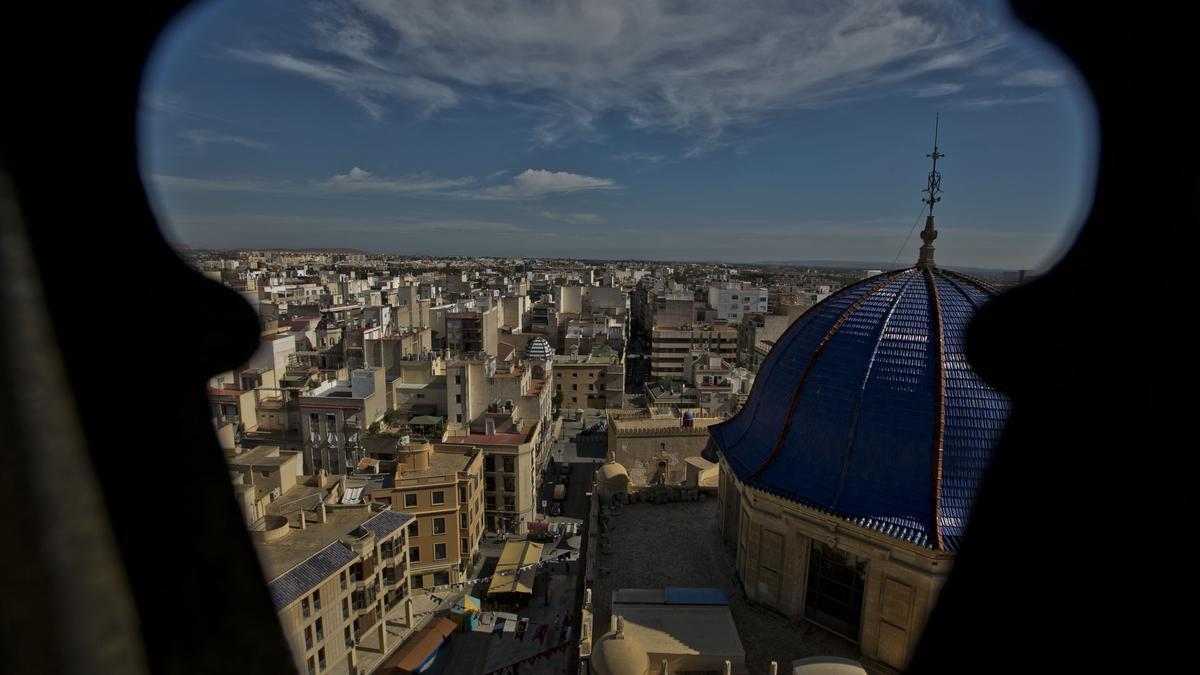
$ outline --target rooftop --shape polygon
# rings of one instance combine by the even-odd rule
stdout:
[[[613,592],[618,589],[713,588],[723,590],[744,649],[748,672],[768,673],[771,660],[783,665],[796,659],[813,656],[838,656],[857,659],[859,654],[855,644],[808,623],[798,624],[768,610],[749,605],[736,579],[733,554],[723,545],[718,527],[719,500],[707,499],[702,501],[626,505],[619,514],[612,517],[609,539],[612,553],[601,553],[597,560],[608,571],[597,575],[593,587],[595,638],[607,631],[610,624]],[[662,532],[672,532],[670,547],[663,545]],[[704,607],[688,607],[689,611]]]
[[[613,418],[612,423],[616,431],[635,429],[639,430],[668,429],[682,428],[682,420],[673,416],[661,418]],[[693,418],[692,429],[702,429],[722,421],[722,418],[712,417],[698,417]]]
[[[478,434],[474,433],[463,436],[447,437],[444,443],[471,445],[519,445],[528,442],[532,434],[532,428],[529,432],[521,433],[510,433]]]
[[[299,529],[297,515],[290,514],[290,533],[278,541],[255,544],[266,578],[272,581],[339,540],[353,541],[361,537],[351,533],[367,521],[380,514],[364,505],[353,507],[332,507],[327,509],[327,521],[323,523],[311,522],[316,520],[309,512],[309,521],[303,530]],[[413,517],[407,514],[397,514],[409,519]]]
[[[279,466],[294,458],[298,453],[294,451],[282,451],[278,446],[266,445],[261,445],[227,458],[227,462],[231,467],[250,466]]]

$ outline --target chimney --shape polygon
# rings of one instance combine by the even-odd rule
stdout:
[[[302,508],[299,512],[299,518],[300,518],[299,522],[301,531],[306,529],[306,516]]]
[[[323,524],[327,522],[327,510],[326,505],[324,501],[322,501],[319,506],[318,515],[318,522]]]
[[[495,420],[492,418],[485,418],[485,435],[493,435],[496,433],[495,424]]]

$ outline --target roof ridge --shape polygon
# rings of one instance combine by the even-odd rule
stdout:
[[[977,278],[963,273],[950,270],[938,269],[937,271],[950,277],[955,277],[972,285],[987,294],[990,298],[994,298],[1000,295],[1000,291],[986,282]]]
[[[785,443],[800,396],[814,367],[832,338],[841,328],[852,314],[877,292],[900,276],[916,268],[907,268],[887,276],[881,275],[882,279],[847,307],[829,329],[810,357],[794,390],[781,432],[771,453],[759,468],[746,477],[745,482],[753,480],[775,461]]]
[[[889,323],[905,291],[911,283],[914,277],[910,275],[903,281],[903,285],[896,293],[895,297],[889,306],[887,314],[880,324],[880,328],[874,343],[873,348],[860,384],[853,409],[853,416],[851,421],[837,489],[830,505],[836,505],[843,491],[857,430],[858,422],[867,383],[873,370],[878,352]]]
[[[751,414],[749,422],[743,427],[742,432],[735,441],[729,444],[730,448],[738,446],[747,435],[757,419],[760,407],[754,391],[759,389],[760,385],[765,388],[768,380],[775,372],[774,362],[778,359],[778,355],[787,351],[788,345],[783,344],[783,339],[806,316],[815,316],[816,310],[826,303],[831,301],[842,293],[848,292],[858,285],[864,285],[872,279],[885,276],[894,277],[904,272],[915,268],[910,268],[881,273],[863,280],[853,285],[830,294],[810,307],[799,317],[792,321],[771,349],[766,359],[759,367],[759,372],[767,372],[767,376],[756,381],[750,395],[756,404]],[[732,422],[736,416],[708,427],[715,431]],[[717,447],[725,454],[727,449],[718,441]],[[731,456],[729,460],[733,463],[736,459]],[[739,465],[741,460],[736,460]],[[747,407],[750,401],[746,403]]]
[[[937,281],[932,270],[926,269],[925,276],[929,290],[929,300],[931,307],[931,319],[936,336],[935,343],[937,367],[935,373],[934,455],[932,469],[933,489],[932,530],[936,549],[944,551],[944,545],[941,528],[941,488],[944,453],[945,419],[945,389],[944,334],[942,325],[940,300],[937,288]]]

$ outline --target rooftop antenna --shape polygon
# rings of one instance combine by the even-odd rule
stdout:
[[[935,269],[933,241],[937,238],[937,232],[934,227],[934,205],[941,201],[941,176],[936,167],[938,159],[945,157],[938,149],[937,140],[940,114],[935,114],[935,130],[932,153],[925,155],[932,160],[932,169],[928,175],[927,187],[922,191],[928,195],[921,200],[928,205],[929,209],[924,228],[920,235],[923,243],[919,251],[919,257],[916,267],[923,269]]]

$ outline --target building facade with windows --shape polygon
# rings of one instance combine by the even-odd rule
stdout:
[[[684,376],[684,368],[689,353],[696,351],[715,353],[719,358],[732,362],[737,362],[738,332],[736,325],[723,323],[698,324],[673,328],[656,327],[651,330],[651,359],[650,378],[655,379],[671,379],[682,380]]]
[[[488,531],[524,533],[528,523],[535,518],[537,493],[536,488],[540,481],[547,445],[542,442],[542,428],[540,423],[527,423],[523,420],[515,420],[507,413],[486,413],[467,429],[447,435],[444,443],[476,446],[484,449],[484,499],[485,527]]]
[[[367,490],[370,500],[389,503],[392,509],[414,515],[408,534],[408,564],[413,589],[462,581],[479,557],[479,546],[483,533],[483,449],[457,444],[406,443],[402,440],[396,444],[394,473],[371,482]]]
[[[351,379],[327,381],[298,399],[305,473],[314,474],[323,470],[330,474],[344,473],[355,466],[364,456],[361,445],[361,433],[382,417],[388,406],[384,368],[363,368],[351,372]]]
[[[769,291],[766,287],[760,288],[743,287],[735,283],[728,283],[717,286],[709,286],[708,291],[708,306],[715,311],[718,318],[735,325],[741,321],[744,315],[753,312],[767,313],[769,304]]]
[[[328,672],[362,672],[398,646],[385,629],[387,620],[402,622],[407,627],[413,627],[412,599],[408,584],[407,529],[413,517],[378,504],[326,504],[321,496],[337,496],[337,490],[307,493],[318,497],[315,508],[274,512],[250,525],[251,535],[268,581],[268,589],[284,634],[292,649],[298,672],[313,675]],[[302,493],[308,486],[297,486]]]
[[[625,364],[616,351],[605,345],[593,349],[590,354],[553,355],[553,379],[555,392],[562,394],[562,408],[591,409],[621,408],[624,402],[625,376]]]

